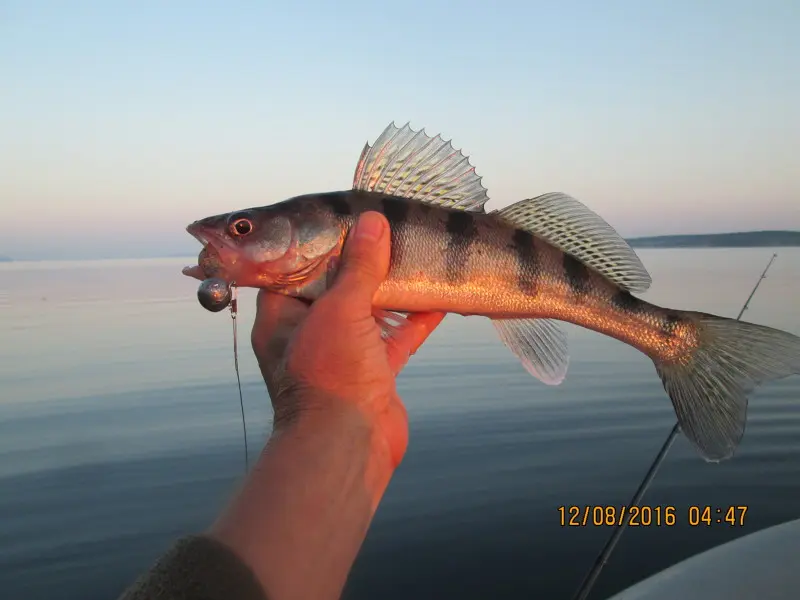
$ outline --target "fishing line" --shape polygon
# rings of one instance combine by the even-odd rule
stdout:
[[[237,381],[242,420],[244,442],[245,464],[245,473],[247,473],[249,466],[249,460],[245,413],[243,403],[243,398],[238,359],[238,338],[237,315],[238,311],[237,304],[237,288],[234,281],[230,286],[231,293],[230,304],[232,323],[234,364]]]
[[[627,525],[627,519],[623,519],[616,527],[598,556],[592,568],[584,579],[575,595],[572,600],[586,600],[593,586],[610,557]],[[646,492],[681,429],[680,424],[676,422],[629,503],[626,510],[626,514],[630,514],[632,508],[637,506]],[[737,322],[741,318],[762,281],[766,278],[766,274],[777,255],[774,253],[736,318]]]

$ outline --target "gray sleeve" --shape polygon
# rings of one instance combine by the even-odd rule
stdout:
[[[128,589],[120,596],[118,600],[267,600],[265,593],[249,568],[226,546],[210,537],[202,536],[190,536],[180,540]]]

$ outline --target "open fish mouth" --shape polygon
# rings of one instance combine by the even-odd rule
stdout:
[[[195,222],[186,227],[186,231],[196,239],[206,248],[211,244],[212,248],[215,244],[211,243],[215,241],[219,244],[223,244],[218,235],[210,229],[209,229],[198,222]]]
[[[218,235],[197,223],[193,223],[186,228],[187,232],[189,233],[203,245],[203,247],[198,256],[198,264],[185,267],[182,271],[185,275],[202,280],[212,277],[224,277],[225,271],[220,251],[224,246]]]

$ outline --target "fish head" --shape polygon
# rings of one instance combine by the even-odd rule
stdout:
[[[270,206],[246,209],[203,218],[190,224],[186,230],[204,245],[196,267],[184,269],[185,274],[201,279],[216,277],[243,287],[254,287],[268,289],[290,295],[314,299],[325,289],[329,269],[337,264],[347,228],[331,211],[316,203],[301,199],[297,201],[290,200]]]

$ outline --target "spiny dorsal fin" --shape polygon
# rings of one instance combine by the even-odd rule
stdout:
[[[438,133],[435,137],[428,136],[423,129],[415,132],[408,124],[398,129],[393,121],[370,147],[368,142],[363,150],[354,174],[353,189],[390,194],[431,204],[475,212],[484,212],[484,206],[488,199],[487,191],[469,160],[460,150],[455,150],[450,141],[444,141]]]
[[[540,237],[594,269],[621,287],[633,292],[642,292],[648,289],[652,281],[649,274],[636,254],[627,243],[607,222],[576,199],[562,193],[554,192],[521,201],[491,213],[516,226]]]

